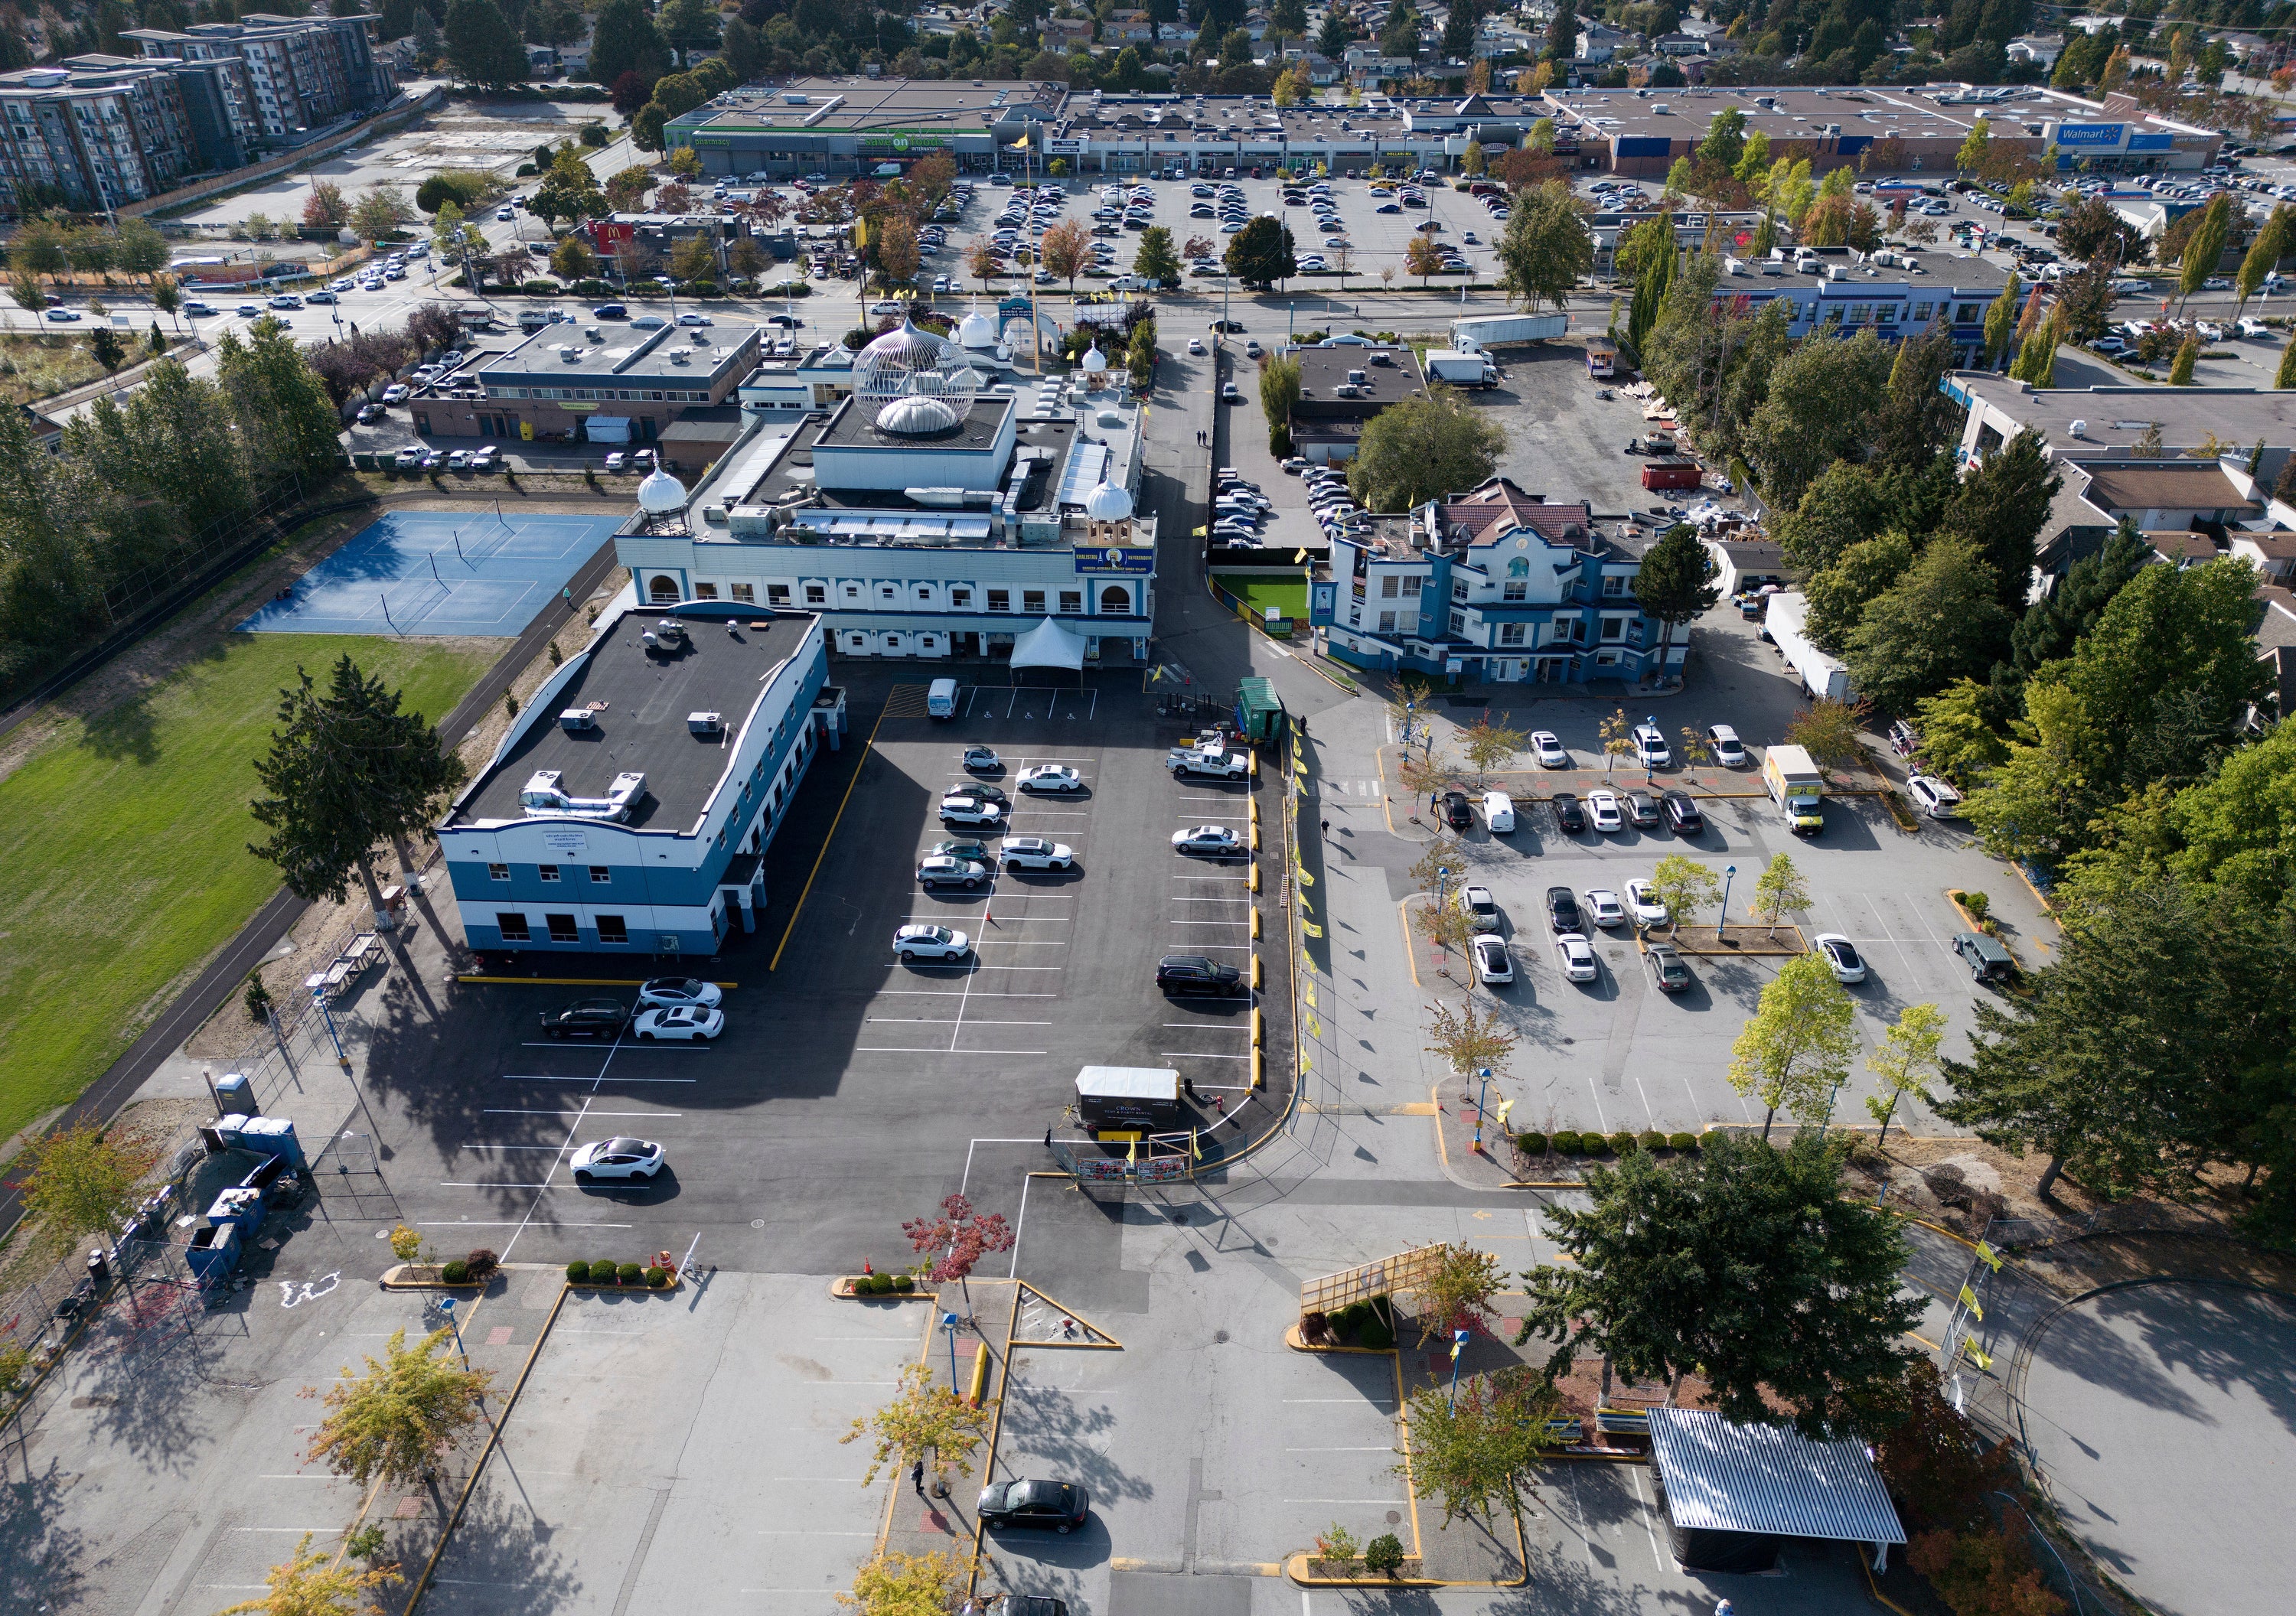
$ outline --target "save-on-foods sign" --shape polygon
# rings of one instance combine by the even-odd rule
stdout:
[[[901,133],[863,134],[858,143],[863,150],[888,150],[899,152],[919,150],[945,148],[950,143],[946,134]]]

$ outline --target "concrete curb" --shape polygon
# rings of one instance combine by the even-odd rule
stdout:
[[[1397,1348],[1374,1349],[1341,1345],[1322,1345],[1308,1343],[1300,1337],[1299,1325],[1295,1323],[1285,1329],[1284,1341],[1287,1347],[1295,1351],[1311,1355],[1338,1355],[1396,1356]]]
[[[857,1294],[850,1288],[857,1277],[843,1277],[829,1282],[828,1293],[832,1299],[873,1302],[939,1302],[937,1293],[919,1288],[905,1293],[896,1291],[882,1294]]]

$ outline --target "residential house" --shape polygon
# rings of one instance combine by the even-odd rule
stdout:
[[[1040,37],[1044,49],[1062,53],[1090,48],[1093,42],[1093,24],[1090,19],[1055,19],[1047,20],[1040,24]]]
[[[1153,44],[1155,37],[1155,26],[1147,11],[1130,9],[1115,11],[1102,29],[1103,43],[1118,45]]]

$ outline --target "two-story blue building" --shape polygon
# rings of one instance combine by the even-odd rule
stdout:
[[[642,608],[631,586],[601,616],[592,644],[563,665],[528,703],[487,768],[456,800],[437,831],[471,948],[714,955],[733,927],[753,931],[766,900],[761,856],[819,747],[842,726],[842,705],[827,685],[827,650],[818,615],[697,603]]]
[[[1774,301],[1787,307],[1789,336],[1797,340],[1830,327],[1841,338],[1869,330],[1886,341],[1922,334],[1940,320],[1952,330],[1960,367],[1973,364],[1983,350],[1985,314],[2010,275],[2006,267],[1968,254],[1886,249],[1862,256],[1845,249],[1817,249],[1815,273],[1784,263],[1733,259],[1739,268],[1718,278],[1712,298],[1718,306],[1739,303],[1748,314],[1759,315]]]
[[[1569,683],[1669,677],[1687,655],[1686,635],[1667,643],[1660,624],[1643,613],[1631,590],[1643,553],[1656,536],[1621,518],[1610,518],[1606,533],[1585,503],[1551,503],[1497,477],[1473,490],[1423,505],[1406,515],[1372,518],[1365,533],[1333,540],[1330,577],[1311,585],[1311,622],[1325,631],[1330,655],[1360,667],[1400,668],[1478,683]]]

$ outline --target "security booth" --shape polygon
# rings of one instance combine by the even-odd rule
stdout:
[[[1082,1068],[1076,1081],[1079,1127],[1101,1139],[1144,1137],[1151,1132],[1173,1130],[1184,1125],[1177,1070],[1091,1065]]]

